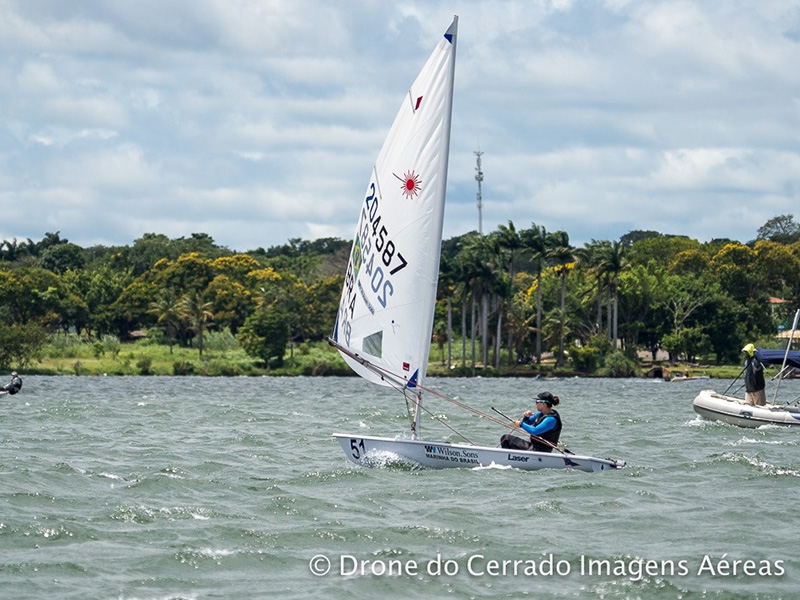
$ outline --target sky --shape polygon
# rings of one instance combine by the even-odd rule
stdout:
[[[800,212],[800,0],[391,0],[80,0],[0,0],[0,240],[40,240],[50,231],[79,245],[129,245],[148,232],[178,238],[204,232],[230,250],[243,251],[326,237],[350,239],[375,158],[407,90],[456,13],[460,17],[444,239],[479,229],[475,151],[482,151],[482,232],[487,233],[511,221],[519,231],[534,224],[567,232],[573,245],[616,239],[632,230],[652,230],[707,241],[721,237],[747,242],[773,216]]]

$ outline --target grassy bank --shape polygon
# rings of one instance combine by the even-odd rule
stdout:
[[[76,342],[51,344],[46,347],[42,357],[21,371],[28,374],[59,375],[145,375],[258,376],[268,375],[285,376],[350,374],[350,370],[336,352],[325,343],[298,346],[285,356],[282,366],[273,365],[265,366],[260,364],[235,345],[220,348],[215,344],[209,344],[201,357],[197,349],[174,346],[171,350],[167,345],[154,344],[146,339],[131,343],[115,344]]]
[[[336,351],[325,342],[302,344],[288,351],[281,365],[264,366],[247,355],[231,336],[209,336],[202,358],[197,349],[159,344],[147,339],[123,344],[112,338],[88,342],[69,336],[56,337],[45,349],[41,358],[20,371],[27,374],[92,376],[101,375],[191,375],[214,376],[300,376],[353,375],[351,371]],[[464,367],[459,357],[454,356],[450,368],[446,365],[438,348],[434,348],[428,370],[430,376],[493,377],[549,377],[592,376],[575,371],[571,366],[556,368],[553,359],[544,360],[542,364],[507,365],[505,359],[499,368],[477,366],[473,368],[468,360]],[[671,376],[735,378],[741,370],[740,365],[720,366],[641,362],[635,376],[644,376],[654,367],[666,369]]]

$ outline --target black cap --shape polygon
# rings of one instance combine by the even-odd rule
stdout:
[[[552,405],[553,401],[553,395],[549,391],[545,391],[540,393],[536,396],[536,400],[544,402],[548,404]]]

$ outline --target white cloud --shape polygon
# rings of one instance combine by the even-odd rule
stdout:
[[[129,244],[147,231],[182,237],[202,231],[235,250],[283,244],[290,238],[348,237],[373,161],[407,88],[455,12],[460,17],[446,237],[477,229],[474,149],[484,150],[483,231],[512,220],[521,228],[533,222],[569,232],[573,242],[617,238],[631,229],[650,229],[708,239],[721,236],[747,241],[775,214],[798,212],[799,176],[800,0],[663,0],[586,2],[537,0],[378,3],[370,1],[240,0],[110,1],[12,3],[0,0],[0,173],[3,206],[25,204],[5,211],[2,236],[38,239],[53,230],[77,243]]]

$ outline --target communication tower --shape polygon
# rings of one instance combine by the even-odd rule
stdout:
[[[475,178],[478,184],[477,197],[478,219],[478,229],[479,235],[482,235],[482,183],[484,176],[481,167],[481,157],[483,152],[479,150],[474,152],[477,158],[476,174]]]

